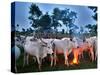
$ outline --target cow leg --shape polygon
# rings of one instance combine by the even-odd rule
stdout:
[[[79,61],[81,59],[81,55],[79,53]]]
[[[89,50],[90,53],[90,57],[93,63],[94,60],[94,56],[93,47],[90,47]]]
[[[40,61],[39,57],[36,57],[37,59],[39,71],[41,71],[41,61],[40,63],[41,59]]]
[[[53,64],[53,58],[52,54],[50,55],[51,61],[51,68]]]
[[[97,59],[97,55],[95,55],[95,62]]]
[[[83,54],[82,51],[79,55],[79,60],[83,59]]]
[[[15,65],[15,72],[17,72],[17,67]]]
[[[94,61],[94,57],[93,46],[92,48],[91,46],[90,51],[92,62]]]
[[[56,66],[56,48],[54,51],[54,66]]]
[[[36,57],[33,57],[34,62],[36,62]]]
[[[95,52],[95,62],[97,59],[97,52]]]
[[[24,62],[23,67],[24,67],[26,63],[28,66],[29,63],[28,58],[29,60],[29,56],[25,51],[24,54]]]
[[[84,56],[82,51],[81,56],[81,58],[84,59]]]
[[[97,57],[95,54],[95,62],[97,58]]]
[[[27,65],[29,65],[29,61],[28,58],[29,60],[29,55],[27,53],[26,59]]]
[[[24,51],[24,58],[23,63],[24,61],[23,66],[24,67],[26,63],[26,53]]]
[[[68,59],[68,50],[66,53],[66,49],[64,53],[65,61],[65,65],[69,66]]]
[[[97,56],[98,54],[96,49],[95,54],[95,62],[97,60]]]
[[[17,72],[16,60],[15,63],[15,72]]]

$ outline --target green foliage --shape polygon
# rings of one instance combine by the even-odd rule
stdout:
[[[87,24],[89,25],[84,26],[89,29],[89,34],[92,36],[96,36],[97,34],[97,24],[93,25],[91,24]],[[97,20],[97,7],[89,6],[88,8],[92,10],[94,13],[95,14],[91,16],[96,22]]]
[[[42,15],[42,13],[37,5],[32,3],[30,7],[30,11],[29,12],[32,16],[31,17],[34,15],[38,17]]]
[[[89,24],[85,26],[85,27],[89,29],[89,32],[91,36],[96,36],[97,34],[97,25],[93,25]]]
[[[47,12],[45,15],[41,16],[40,20],[39,18],[38,26],[42,31],[45,30],[43,31],[50,29],[51,29],[51,21],[50,14],[49,16]]]
[[[65,32],[64,28],[63,30],[62,28],[62,34],[66,33]]]
[[[17,27],[19,27],[19,24],[17,24]]]
[[[69,11],[71,10],[66,8],[63,10],[58,9],[60,8],[54,8],[52,17],[53,21],[52,25],[56,31],[57,27],[62,26],[58,21],[60,21],[58,20],[62,21],[63,25],[64,25],[68,28],[67,29],[69,28],[69,30],[66,30],[70,33],[74,33],[69,31],[73,31],[70,29],[73,27],[75,27],[75,23],[74,25],[75,20],[77,17],[77,13],[73,11]]]
[[[52,18],[58,20],[60,19],[60,15],[61,11],[59,8],[55,8],[54,7],[53,12]]]
[[[22,31],[25,32],[25,30],[26,29],[22,28]]]
[[[61,10],[58,8],[54,8],[53,11],[52,15],[47,14],[49,13],[43,14],[42,13],[42,12],[36,4],[32,4],[30,7],[29,15],[30,13],[29,19],[31,20],[30,24],[31,24],[33,28],[35,28],[36,31],[40,31],[41,32],[50,30],[49,31],[53,28],[52,27],[55,29],[53,30],[57,32],[57,27],[62,26],[59,22],[59,20],[62,21],[63,24],[67,26],[66,27],[72,28],[71,27],[75,24],[71,24],[74,23],[76,18],[77,18],[77,16],[76,12],[72,11],[69,10],[71,9],[67,9],[67,8],[63,10]]]
[[[38,26],[39,18],[42,14],[42,13],[38,6],[37,5],[32,3],[30,7],[30,11],[29,12],[30,16],[28,17],[30,21],[31,19],[30,25],[31,23],[32,27],[37,28]]]

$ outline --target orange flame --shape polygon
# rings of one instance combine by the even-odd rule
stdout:
[[[79,64],[78,56],[79,54],[79,49],[78,48],[74,48],[73,50],[74,58],[71,63],[71,65],[74,64]]]

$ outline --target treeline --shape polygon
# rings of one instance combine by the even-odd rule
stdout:
[[[75,30],[79,29],[80,26],[80,35],[81,34],[89,34],[91,36],[97,35],[97,24],[93,25],[91,24],[85,25],[85,28],[83,28],[83,27],[79,25],[79,26],[75,25],[75,21],[77,18],[77,14],[79,13],[75,13],[77,12],[71,10],[67,8],[66,8],[62,10],[58,8],[55,8],[53,9],[51,15],[49,12],[43,13],[43,11],[41,11],[41,9],[35,4],[31,4],[30,9],[29,7],[30,11],[29,12],[30,16],[27,18],[30,20],[31,28],[28,28],[26,31],[23,27],[22,30],[22,32],[17,31],[18,35],[19,33],[21,34],[25,34],[29,35],[27,34],[32,33],[34,32],[39,34],[40,33],[46,34],[49,33],[58,34],[62,33],[60,34],[65,34],[69,36],[72,36],[76,34]],[[97,7],[88,7],[90,11],[91,9],[94,13],[94,15],[90,17],[92,17],[96,22],[97,20]],[[59,32],[58,27],[62,27],[64,24],[66,28],[62,29],[62,31],[60,31]],[[89,32],[84,32],[84,29],[87,28]],[[16,26],[19,27],[19,24]]]

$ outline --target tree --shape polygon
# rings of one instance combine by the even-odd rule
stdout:
[[[22,32],[25,32],[25,30],[26,29],[22,28]]]
[[[71,10],[66,8],[63,10],[58,9],[60,8],[54,8],[53,11],[52,15],[49,15],[48,12],[44,14],[42,14],[42,12],[36,4],[32,4],[30,7],[29,15],[30,13],[29,19],[31,20],[30,23],[31,25],[32,23],[32,27],[38,32],[38,31],[43,32],[43,31],[48,32],[52,29],[52,26],[57,34],[57,27],[61,27],[62,25],[66,25],[67,28],[65,28],[69,30],[67,30],[69,33],[72,28],[76,27],[74,23],[76,18],[77,18],[77,13],[73,11],[69,11]],[[63,24],[62,24],[58,21],[62,21]]]
[[[53,11],[53,15],[51,16],[52,20],[52,27],[54,27],[54,30],[57,34],[57,27],[61,26],[61,24],[57,21],[60,20],[61,10],[58,8],[54,8]]]
[[[30,24],[32,24],[32,26],[35,30],[37,32],[43,32],[46,31],[44,32],[48,31],[46,32],[50,31],[51,27],[51,18],[49,14],[48,13],[47,11],[45,14],[42,14],[42,12],[36,4],[32,4],[30,7],[30,11],[29,12],[30,14],[29,19],[31,20]]]
[[[19,24],[17,24],[16,26],[16,30],[17,32],[19,28]]]
[[[52,18],[58,20],[59,20],[61,11],[60,10],[59,8],[55,8],[54,7],[53,12]]]
[[[65,8],[67,9],[61,11],[61,20],[62,20],[64,25],[66,25],[67,29],[68,33],[69,31],[70,37],[72,37],[72,33],[74,33],[73,30],[77,28],[79,28],[74,24],[76,17],[77,19],[77,13],[73,11],[69,11],[71,10],[69,9]]]
[[[92,36],[96,36],[97,34],[97,25],[93,25],[90,24],[86,25],[86,27],[87,29],[88,27],[90,35]]]
[[[70,33],[72,33],[72,31],[71,29],[77,26],[74,24],[75,20],[77,17],[77,13],[73,11],[69,11],[71,10],[66,8],[63,10],[58,9],[60,8],[54,8],[53,10],[52,21],[52,25],[54,28],[54,30],[57,30],[57,27],[59,27],[63,25],[64,25],[68,28],[66,28],[67,30],[65,31],[68,31]],[[59,21],[62,21],[62,24],[59,23]],[[71,32],[70,32],[70,31],[71,31]]]
[[[81,25],[80,30],[81,35],[84,31],[83,27]]]
[[[30,7],[30,11],[29,12],[30,16],[28,17],[30,21],[30,25],[31,24],[33,28],[36,28],[34,29],[38,28],[39,17],[40,18],[42,14],[42,12],[37,5],[32,3]]]
[[[30,9],[29,13],[31,14],[32,18],[35,17],[33,18],[37,18],[41,16],[42,14],[42,13],[37,5],[32,3],[30,7]]]
[[[63,28],[61,33],[64,34],[65,32],[65,30]]]
[[[42,32],[45,31],[50,31],[51,27],[51,19],[49,14],[48,13],[47,11],[46,14],[42,16],[41,17],[38,23],[39,30]]]
[[[19,24],[17,24],[17,27],[19,27]]]
[[[86,27],[87,29],[88,27],[90,35],[92,36],[96,36],[97,34],[97,24],[91,25],[93,24],[90,24],[86,25]],[[93,14],[92,17],[96,22],[97,20],[97,7],[89,6],[88,8],[92,10],[94,12],[94,16]]]

